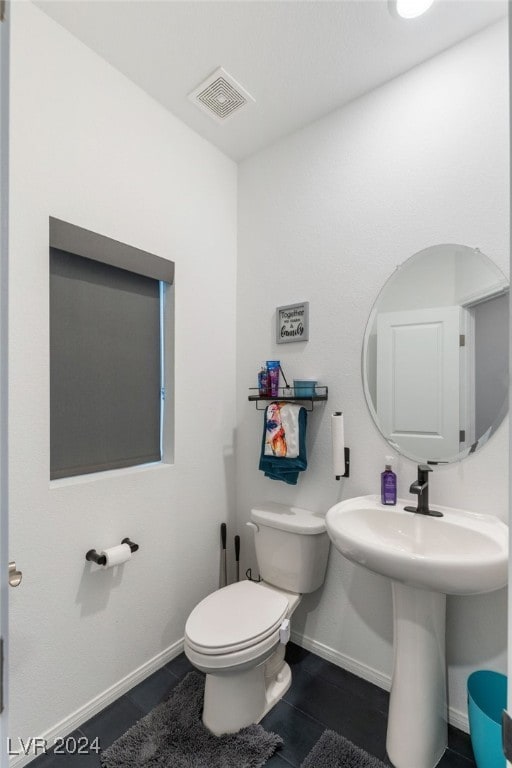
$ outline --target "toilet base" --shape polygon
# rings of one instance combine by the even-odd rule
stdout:
[[[288,664],[285,662],[277,677],[269,683],[266,689],[266,694],[267,704],[259,719],[254,722],[259,722],[270,710],[274,705],[278,703],[290,687],[292,679],[291,670]]]
[[[233,733],[251,724],[259,722],[282,697],[291,685],[291,671],[289,665],[283,661],[278,672],[270,678],[264,675],[272,658],[246,671],[229,674],[206,674],[203,715],[203,723],[213,734],[218,736],[224,733]]]

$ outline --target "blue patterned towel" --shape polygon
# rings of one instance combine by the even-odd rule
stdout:
[[[284,402],[273,402],[265,409],[264,424],[259,469],[264,472],[265,476],[275,480],[280,480],[289,484],[297,484],[298,474],[307,468],[306,441],[307,411],[303,406]]]

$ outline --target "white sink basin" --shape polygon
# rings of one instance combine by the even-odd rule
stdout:
[[[473,594],[489,592],[505,586],[507,582],[508,542],[508,527],[498,518],[432,504],[432,508],[443,512],[443,517],[439,518],[404,511],[404,506],[412,502],[398,499],[396,506],[383,506],[377,496],[362,496],[338,503],[329,510],[326,516],[327,531],[336,548],[347,558],[373,571],[405,584],[448,594]]]
[[[496,517],[431,504],[431,508],[442,512],[444,517],[429,517],[403,510],[412,503],[399,499],[396,506],[383,506],[377,496],[362,496],[338,503],[326,513],[327,532],[339,552],[350,560],[391,579],[393,600],[394,656],[386,746],[390,760],[396,768],[435,768],[447,747],[447,713],[445,635],[446,594],[464,595],[490,592],[506,585],[508,564],[508,527]]]

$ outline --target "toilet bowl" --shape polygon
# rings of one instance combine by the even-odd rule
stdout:
[[[291,684],[291,671],[285,660],[285,647],[290,635],[290,619],[301,598],[301,594],[292,588],[299,586],[302,592],[314,591],[323,583],[329,548],[324,519],[306,510],[269,502],[251,511],[251,526],[255,533],[256,554],[263,582],[241,581],[222,588],[206,597],[191,612],[185,627],[185,654],[193,665],[206,674],[203,714],[203,723],[213,734],[235,732],[252,723],[258,722],[282,697]],[[266,574],[270,576],[272,583],[264,579]]]
[[[210,731],[216,734],[235,732],[245,726],[259,721],[284,694],[291,683],[291,673],[284,659],[285,644],[288,638],[287,621],[300,600],[300,596],[278,590],[261,582],[241,581],[224,588],[208,596],[193,610],[186,624],[185,645],[186,655],[195,667],[206,674],[203,722]]]

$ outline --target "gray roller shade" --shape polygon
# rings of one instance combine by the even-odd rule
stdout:
[[[51,217],[49,221],[50,231],[50,246],[61,250],[116,267],[172,284],[174,279],[174,263],[156,255],[70,223]]]
[[[161,365],[159,280],[154,279],[55,248],[50,246],[50,446],[52,479],[151,462],[160,460]]]

